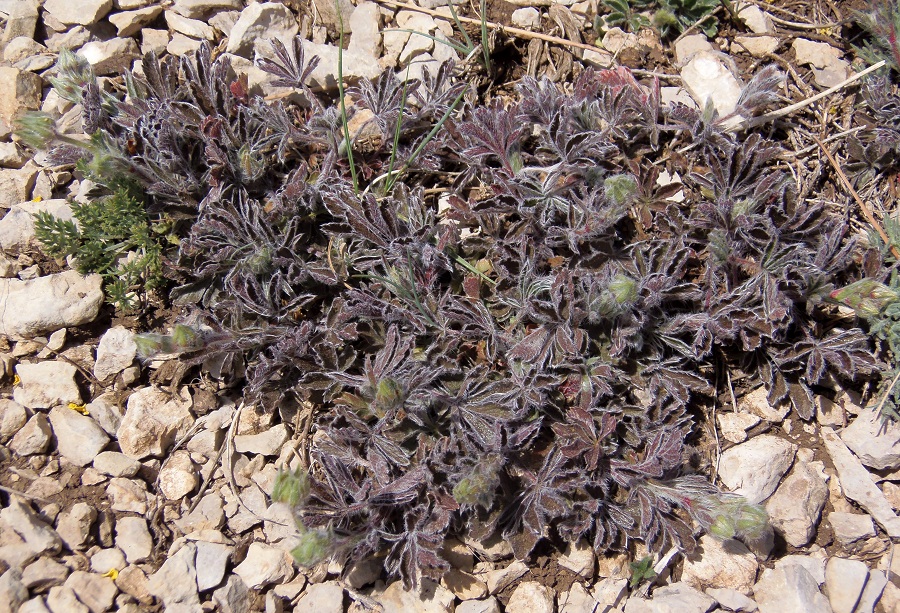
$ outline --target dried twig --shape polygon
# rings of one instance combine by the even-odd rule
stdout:
[[[825,154],[833,168],[837,173],[843,184],[857,203],[866,221],[874,228],[886,245],[890,245],[890,240],[881,224],[877,220],[869,207],[860,197],[852,185],[833,155],[821,140],[817,137],[812,135],[813,140],[815,140]],[[890,249],[895,258],[900,259],[900,250],[891,244]]]
[[[830,95],[846,87],[872,72],[884,66],[885,62],[881,61],[854,75],[842,82],[820,93],[799,102],[788,106],[745,121],[737,124],[733,127],[729,128],[729,131],[734,131],[752,128],[792,113],[816,102],[821,99]]]

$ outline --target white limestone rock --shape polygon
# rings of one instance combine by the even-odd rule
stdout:
[[[344,609],[343,604],[344,597],[342,585],[335,581],[329,581],[322,583],[309,585],[297,603],[293,613],[343,613]]]
[[[245,559],[234,569],[234,573],[239,576],[250,589],[259,589],[273,583],[283,583],[289,581],[294,575],[293,563],[290,555],[284,548],[271,546],[260,542],[254,542],[250,545]]]
[[[233,10],[239,10],[243,8],[243,2],[240,0],[175,0],[174,4],[171,8],[173,11],[185,17],[193,19],[201,18],[213,12]]]
[[[825,571],[825,590],[834,613],[854,613],[869,577],[869,570],[864,562],[837,557],[833,557],[828,560]]]
[[[123,11],[114,13],[108,16],[108,21],[117,27],[117,36],[122,37],[128,37],[142,31],[143,27],[153,21],[159,16],[163,9],[160,5],[156,5],[130,11]]]
[[[680,65],[684,64],[696,54],[702,52],[715,51],[712,45],[704,34],[692,34],[676,40],[675,47],[675,52],[676,62]]]
[[[352,33],[347,51],[374,58],[380,57],[381,49],[381,14],[379,5],[373,2],[361,1],[356,7],[349,19],[349,28]]]
[[[723,437],[730,442],[735,443],[740,443],[747,440],[747,431],[757,425],[760,421],[759,417],[750,413],[736,412],[720,412],[716,414],[718,426]]]
[[[747,594],[755,581],[758,565],[756,558],[750,550],[740,542],[731,540],[724,543],[709,535],[704,535],[700,538],[698,551],[684,560],[681,581],[696,589],[715,588],[731,588]]]
[[[55,407],[50,411],[49,418],[57,439],[57,448],[60,454],[76,466],[84,467],[93,462],[95,458],[109,442],[109,437],[97,423],[91,418],[66,407]]]
[[[121,450],[126,455],[134,459],[141,459],[151,455],[160,456],[174,443],[175,439],[183,437],[194,423],[194,418],[190,411],[192,403],[187,388],[183,388],[178,395],[171,395],[155,387],[146,387],[132,394],[128,399],[126,412],[117,433]]]
[[[412,611],[419,613],[452,613],[455,596],[449,590],[429,579],[422,579],[420,589],[406,590],[401,582],[397,581],[380,590],[376,589],[371,595],[372,599],[383,607],[383,613],[406,613]]]
[[[144,562],[150,557],[153,547],[153,541],[147,526],[146,520],[142,517],[127,516],[118,518],[115,525],[116,536],[115,541],[116,546],[123,551],[128,562],[132,564]]]
[[[182,34],[191,38],[211,40],[215,40],[215,33],[213,27],[202,21],[185,17],[173,11],[165,11],[165,19],[167,24],[171,30]]]
[[[678,582],[670,585],[663,586],[655,590],[651,601],[654,608],[660,613],[674,612],[683,613],[706,613],[714,607],[716,602],[713,598],[682,582]]]
[[[63,221],[74,221],[73,213],[69,202],[64,199],[53,199],[38,201],[28,201],[13,205],[0,222],[0,249],[20,251],[26,248],[40,245],[35,237],[34,214],[46,212]]]
[[[0,511],[0,518],[8,525],[24,540],[26,545],[36,554],[56,554],[60,552],[62,547],[62,540],[55,530],[51,527],[27,504],[15,496],[9,498],[9,505]]]
[[[823,470],[825,466],[820,462],[810,462],[812,453],[802,449],[798,456],[798,461],[791,472],[769,500],[766,505],[771,524],[785,539],[792,546],[801,547],[807,544],[813,537],[828,495],[828,491]]]
[[[66,405],[70,403],[81,405],[81,393],[75,381],[77,369],[68,362],[51,360],[33,364],[18,364],[15,369],[21,383],[14,388],[13,392],[14,400],[26,408],[35,409],[47,409],[59,405]]]
[[[197,573],[195,563],[196,545],[188,543],[167,559],[157,572],[149,576],[148,589],[151,594],[162,600],[167,610],[183,610],[188,611],[199,610],[200,603],[197,586]],[[196,607],[192,609],[187,607]]]
[[[532,7],[525,7],[514,10],[511,16],[511,23],[515,26],[524,29],[537,29],[540,25],[541,16],[539,11]]]
[[[759,582],[754,587],[754,594],[760,613],[833,613],[826,597],[819,591],[817,583],[803,567],[795,565],[766,571]]]
[[[900,467],[900,424],[889,421],[885,423],[881,418],[876,408],[872,407],[863,410],[860,414],[856,416],[852,423],[841,431],[840,438],[844,443],[859,459],[865,465],[879,470],[886,469],[894,470]]]
[[[119,74],[130,68],[134,60],[141,56],[136,40],[129,37],[115,37],[107,40],[88,42],[79,49],[78,53],[88,61],[97,75]]]
[[[840,544],[846,548],[863,539],[875,536],[875,530],[873,521],[871,515],[843,512],[831,512],[828,516],[828,522],[832,527],[835,537]]]
[[[727,450],[720,456],[719,475],[722,481],[730,490],[747,498],[749,502],[754,504],[766,500],[776,489],[780,480],[790,467],[793,461],[797,446],[782,438],[772,435],[762,435]]]
[[[108,14],[113,6],[113,0],[46,0],[43,7],[53,18],[66,25],[80,25],[87,26],[95,24]]]
[[[195,467],[187,451],[176,451],[166,461],[160,470],[158,480],[160,492],[169,500],[179,500],[195,489],[199,484],[199,478]]]
[[[12,125],[13,119],[27,111],[39,109],[41,104],[43,80],[38,74],[13,67],[5,66],[0,68],[0,118],[8,125]],[[27,199],[18,197],[17,203]]]
[[[261,50],[265,56],[269,54],[268,40],[274,38],[281,40],[290,49],[292,45],[293,38],[299,31],[299,26],[293,13],[284,5],[276,2],[264,2],[251,4],[241,12],[240,17],[232,28],[226,48],[226,52],[241,56],[253,60],[255,50]],[[307,55],[316,54],[307,48]],[[328,61],[323,58],[321,63]]]
[[[548,587],[533,581],[526,581],[519,584],[513,592],[506,606],[507,613],[554,613],[555,607],[555,603],[554,592]]]
[[[101,339],[97,349],[97,357],[93,371],[95,377],[100,381],[104,381],[108,378],[117,374],[132,364],[136,356],[137,348],[132,332],[121,326],[117,326],[107,331]]]
[[[0,399],[0,443],[5,443],[21,429],[26,423],[28,419],[28,414],[24,406],[10,399]]]
[[[71,270],[26,281],[15,279],[0,279],[0,332],[15,340],[29,338],[68,327],[72,327],[93,321],[97,316],[103,297],[101,276],[96,274],[82,276],[76,271]]]
[[[74,503],[71,509],[61,513],[57,519],[57,533],[68,548],[73,551],[79,551],[85,549],[89,542],[92,527],[97,518],[97,512],[95,508],[84,502]]]

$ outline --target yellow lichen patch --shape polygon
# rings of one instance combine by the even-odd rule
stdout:
[[[88,416],[89,412],[85,404],[78,404],[73,402],[69,402],[67,406],[71,409],[80,413],[83,415]]]
[[[112,579],[114,581],[117,579],[119,572],[114,568],[113,568],[100,576]]]

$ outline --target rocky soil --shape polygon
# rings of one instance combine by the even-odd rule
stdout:
[[[83,276],[43,254],[35,240],[31,214],[43,210],[71,219],[70,203],[87,197],[79,177],[32,158],[10,132],[11,119],[28,108],[48,111],[72,134],[80,130],[80,110],[51,92],[48,81],[61,48],[76,50],[113,82],[143,53],[182,55],[209,39],[247,79],[251,94],[285,97],[251,61],[262,37],[306,38],[306,52],[322,57],[312,81],[323,90],[336,84],[338,5],[349,37],[342,73],[349,78],[373,78],[385,67],[420,74],[422,68],[457,56],[451,47],[399,29],[415,30],[439,39],[454,37],[455,26],[441,0],[419,0],[415,6],[393,2],[306,0],[255,3],[241,0],[0,0],[0,225],[0,501],[0,611],[75,613],[162,611],[340,613],[347,611],[497,613],[703,613],[716,610],[773,613],[900,612],[900,426],[887,426],[848,389],[818,399],[816,418],[808,423],[768,405],[762,388],[722,401],[709,430],[719,484],[767,507],[774,530],[773,538],[751,550],[741,543],[704,537],[694,557],[666,556],[656,564],[656,580],[629,590],[630,562],[641,557],[640,546],[628,554],[598,557],[585,543],[522,564],[504,541],[445,543],[453,567],[438,585],[427,581],[420,592],[384,580],[379,560],[358,560],[346,575],[334,564],[299,570],[288,553],[296,534],[289,509],[268,499],[277,470],[297,463],[302,415],[293,420],[241,405],[239,392],[172,360],[138,363],[132,334],[170,323],[178,313],[159,313],[154,321],[130,319],[104,305],[99,275]],[[501,96],[519,76],[547,74],[563,85],[585,66],[628,65],[640,76],[660,75],[665,99],[704,104],[709,97],[723,115],[733,108],[743,84],[764,65],[776,62],[791,75],[784,97],[797,101],[849,79],[854,55],[842,37],[851,8],[827,2],[734,4],[744,24],[724,26],[715,40],[693,31],[665,44],[652,32],[594,31],[597,0],[499,0],[489,3],[493,47],[504,78],[488,89]],[[852,114],[854,92],[840,91],[806,110],[803,126],[830,112]]]

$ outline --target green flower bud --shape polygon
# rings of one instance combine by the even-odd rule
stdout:
[[[637,282],[626,275],[622,274],[617,274],[609,285],[609,289],[617,304],[625,304],[633,302],[638,298],[638,289]]]
[[[27,113],[13,121],[15,133],[21,140],[34,149],[42,149],[46,147],[50,144],[57,134],[55,120],[47,113],[34,111]]]
[[[295,472],[279,470],[276,476],[271,497],[273,501],[284,503],[292,507],[296,507],[303,503],[309,495],[310,487],[307,474],[299,468]]]
[[[629,204],[634,197],[637,191],[637,181],[633,176],[626,174],[620,174],[607,178],[604,182],[604,189],[607,197],[615,206],[623,206]]]
[[[869,278],[865,278],[841,289],[833,291],[830,296],[834,300],[838,301],[855,310],[859,316],[869,318],[878,316],[884,308],[898,299],[897,292],[882,283]]]
[[[298,565],[305,567],[310,567],[316,565],[330,555],[332,547],[333,536],[329,530],[318,528],[320,529],[311,530],[304,532],[300,537],[299,543],[291,552],[291,554]]]
[[[398,407],[402,404],[405,398],[405,393],[401,384],[389,377],[385,377],[378,382],[374,402],[374,408],[377,416],[382,417],[389,411]]]

